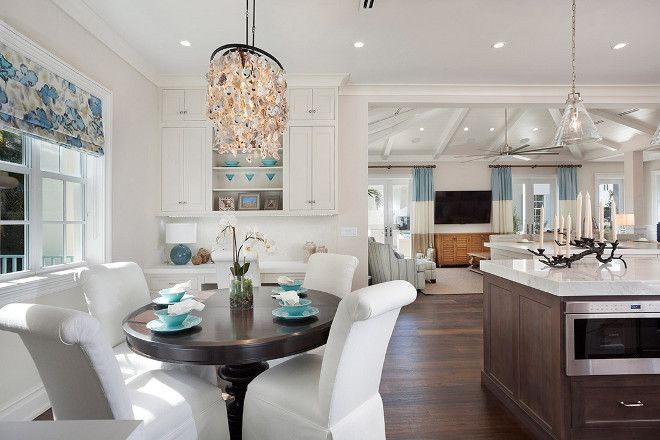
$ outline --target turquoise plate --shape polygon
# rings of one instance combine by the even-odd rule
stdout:
[[[280,287],[276,287],[271,290],[271,292],[275,294],[279,294],[283,292],[284,290],[284,289]],[[307,289],[303,287],[301,287],[294,291],[297,292],[299,294],[307,292]]]
[[[161,320],[153,320],[148,322],[146,326],[153,332],[160,333],[170,333],[177,332],[188,329],[201,323],[202,318],[197,316],[189,315],[183,322],[180,326],[168,326],[164,324]]]
[[[279,308],[272,311],[272,315],[282,319],[291,320],[296,320],[308,318],[313,316],[319,313],[319,309],[315,307],[310,306],[300,315],[293,316],[288,314],[283,308]]]
[[[170,302],[165,298],[161,296],[158,297],[153,299],[153,303],[160,305],[166,305],[173,304],[176,302]],[[194,299],[194,296],[189,294],[185,294],[179,301],[180,302],[189,299]]]

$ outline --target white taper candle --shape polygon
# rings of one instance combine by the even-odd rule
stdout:
[[[566,247],[566,257],[570,257],[570,250],[571,230],[571,218],[570,213],[567,217],[567,226]]]
[[[601,199],[599,209],[600,209],[599,214],[599,242],[603,243],[604,241],[604,203]]]
[[[617,240],[616,223],[616,205],[614,201],[612,202],[611,211],[611,216],[612,236],[612,242],[614,242]]]

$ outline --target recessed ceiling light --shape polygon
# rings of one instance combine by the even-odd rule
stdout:
[[[535,132],[539,130],[538,127],[534,127],[533,130],[534,132],[535,130]]]
[[[420,127],[419,130],[420,131],[424,131],[424,127]]]
[[[462,130],[467,131],[470,129],[468,127],[463,127],[465,128]]]
[[[180,40],[180,45],[187,47],[191,46],[191,43],[190,42],[186,40],[182,40],[181,42]]]
[[[627,46],[627,43],[623,42],[616,44],[612,46],[612,49],[616,50],[621,49]]]
[[[365,43],[361,41],[357,41],[354,43],[354,47],[359,48],[360,48],[364,47]]]
[[[497,42],[492,45],[492,48],[499,49],[504,47],[505,46],[505,42]]]
[[[494,126],[493,128],[492,126],[489,130],[490,132],[491,130],[491,132],[495,130]]]

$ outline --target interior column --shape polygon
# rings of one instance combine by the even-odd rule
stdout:
[[[625,198],[625,213],[630,214],[634,214],[635,220],[635,228],[639,228],[639,232],[643,232],[643,228],[640,228],[646,224],[646,213],[644,184],[643,161],[643,151],[632,151],[624,153],[624,176]]]

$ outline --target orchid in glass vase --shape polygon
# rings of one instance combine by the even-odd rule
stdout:
[[[232,263],[230,269],[231,274],[229,283],[230,301],[230,305],[232,309],[251,309],[253,305],[253,289],[252,280],[248,273],[250,265],[246,257],[246,253],[250,253],[255,251],[257,245],[263,245],[269,255],[275,251],[275,246],[273,242],[266,237],[256,228],[249,228],[243,233],[237,232],[237,221],[235,216],[223,216],[220,221],[221,232],[216,239],[216,244],[223,249],[230,247],[227,241],[231,241],[232,251]],[[237,234],[243,240],[239,243],[237,240]]]

